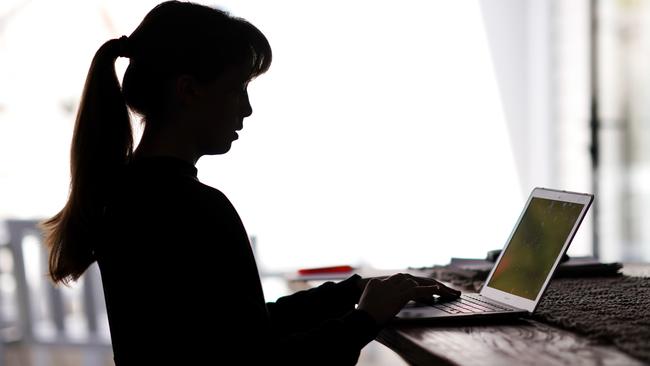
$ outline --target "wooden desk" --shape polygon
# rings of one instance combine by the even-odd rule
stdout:
[[[377,340],[390,348],[411,364],[416,365],[641,365],[645,364],[610,346],[597,345],[582,336],[532,320],[523,320],[502,324],[480,325],[476,324],[413,326],[390,327],[381,332]],[[626,265],[622,268],[624,274],[639,276],[650,276],[650,265]]]

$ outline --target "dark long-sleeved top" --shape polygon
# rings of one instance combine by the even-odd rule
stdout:
[[[350,365],[356,363],[361,349],[377,335],[378,329],[372,318],[362,310],[354,309],[360,295],[356,275],[339,283],[327,283],[319,287],[281,298],[273,303],[265,303],[259,276],[245,229],[235,209],[221,192],[198,181],[196,168],[187,162],[167,156],[135,160],[124,169],[106,203],[99,241],[94,248],[102,277],[116,365],[202,364],[281,365]]]

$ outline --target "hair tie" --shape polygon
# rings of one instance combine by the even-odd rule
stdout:
[[[129,45],[129,39],[128,37],[124,35],[119,38],[119,52],[118,56],[121,57],[130,58],[132,54]]]

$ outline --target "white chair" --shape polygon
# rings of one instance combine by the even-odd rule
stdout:
[[[3,359],[2,351],[7,349],[7,344],[18,342],[28,346],[41,349],[51,347],[81,347],[91,354],[95,351],[110,352],[110,337],[100,275],[97,265],[93,264],[78,282],[69,287],[61,286],[53,286],[47,275],[47,251],[43,244],[43,237],[38,225],[40,220],[15,220],[11,219],[0,223],[0,311],[1,336],[0,347],[0,364]],[[42,365],[48,362],[34,362]]]

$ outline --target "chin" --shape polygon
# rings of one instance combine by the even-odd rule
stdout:
[[[227,145],[211,147],[206,154],[207,155],[219,155],[224,154],[230,151],[231,147],[230,143],[227,144]]]

